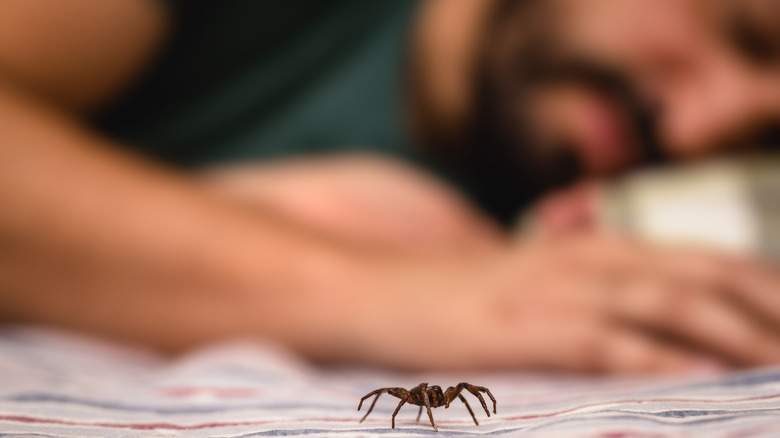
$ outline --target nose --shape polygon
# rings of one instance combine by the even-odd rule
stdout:
[[[731,140],[738,139],[768,121],[780,120],[780,71],[769,72],[745,65],[728,58],[720,58],[710,63],[687,81],[667,91],[662,100],[661,135],[671,155],[680,158],[691,158],[712,154],[726,147],[737,146]],[[756,145],[743,145],[748,147]]]

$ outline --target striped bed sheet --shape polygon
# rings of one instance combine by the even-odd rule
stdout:
[[[600,378],[530,374],[406,374],[361,368],[320,368],[309,365],[275,345],[245,342],[217,345],[171,360],[137,349],[60,332],[18,327],[0,329],[0,437],[249,437],[272,436],[477,436],[646,438],[683,437],[780,437],[780,367],[716,376],[695,376],[671,378]],[[359,424],[362,413],[356,410],[360,397],[376,388],[388,386],[412,387],[421,382],[448,386],[464,381],[490,388],[498,401],[498,414],[487,418],[476,399],[466,393],[481,425],[475,426],[462,403],[432,410],[440,431],[435,433],[425,416],[417,423],[417,406],[407,406],[398,413],[396,428],[390,429],[390,418],[399,400],[384,394],[367,420]]]

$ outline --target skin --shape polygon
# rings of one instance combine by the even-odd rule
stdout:
[[[759,123],[780,118],[780,65],[776,62],[760,62],[745,56],[744,52],[732,46],[723,28],[720,6],[735,5],[744,10],[754,8],[758,11],[748,22],[756,28],[762,12],[771,3],[752,0],[741,4],[727,1],[711,2],[700,0],[674,1],[620,0],[600,0],[588,5],[572,0],[555,0],[564,11],[559,24],[563,38],[574,51],[598,58],[629,76],[633,86],[652,97],[662,109],[660,116],[660,137],[669,155],[681,159],[690,159],[712,154],[726,148],[738,147],[734,142],[722,141],[740,139]],[[604,108],[608,129],[620,129],[619,108]],[[578,117],[585,117],[586,108],[581,104]]]
[[[771,17],[777,17],[775,2],[758,0],[745,1],[663,0],[597,0],[586,4],[575,0],[555,0],[548,2],[559,9],[554,31],[563,47],[576,56],[594,61],[622,74],[633,89],[658,107],[658,136],[666,156],[671,160],[689,161],[725,153],[737,153],[766,145],[753,138],[756,131],[768,125],[780,123],[780,52],[776,51],[771,59],[758,59],[736,43],[726,27],[737,11],[744,12],[746,25],[753,29],[776,29]],[[587,179],[603,179],[643,165],[637,145],[639,134],[633,131],[622,107],[596,90],[582,85],[568,84],[542,90],[530,104],[535,108],[535,123],[547,136],[566,139],[584,160]],[[548,231],[563,232],[587,230],[593,222],[593,212],[583,206],[589,203],[588,189],[578,186],[547,197],[540,204],[539,217]],[[756,31],[762,40],[777,43],[780,39],[775,31]]]
[[[199,175],[183,174],[140,159],[88,129],[85,115],[98,110],[142,72],[168,28],[165,11],[154,1],[59,0],[55,6],[42,0],[7,0],[0,3],[0,200],[0,317],[5,322],[36,323],[81,330],[177,353],[209,342],[238,337],[273,338],[316,361],[378,364],[406,369],[454,369],[537,368],[592,372],[696,372],[780,362],[780,303],[778,274],[756,262],[730,260],[719,255],[657,249],[600,236],[513,242],[448,188],[398,164],[366,157],[274,163],[217,169]]]

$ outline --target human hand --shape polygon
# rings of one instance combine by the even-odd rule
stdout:
[[[276,213],[286,220],[351,243],[388,251],[441,252],[489,248],[498,244],[501,238],[498,228],[456,193],[442,183],[414,169],[386,159],[364,155],[352,155],[332,158],[302,159],[260,164],[230,166],[211,170],[204,174],[204,180],[221,194],[238,201]]]
[[[446,369],[519,368],[618,373],[711,372],[738,366],[754,366],[780,363],[780,274],[755,262],[732,260],[716,255],[685,250],[652,248],[604,236],[584,236],[575,238],[538,240],[492,254],[413,263],[385,271],[385,277],[365,287],[362,302],[345,306],[352,312],[344,318],[353,320],[350,343],[359,358],[402,367]]]

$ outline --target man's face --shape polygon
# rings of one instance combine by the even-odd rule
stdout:
[[[775,139],[780,125],[780,2],[771,0],[544,0],[529,30],[511,30],[511,19],[504,20],[504,31],[495,34],[493,59],[485,63],[488,80],[506,83],[494,89],[501,102],[492,111],[505,120],[504,135],[512,138],[518,148],[533,149],[519,152],[518,159],[538,162],[538,172],[564,173],[554,156],[573,156],[578,163],[575,178],[609,176],[658,158],[685,160],[728,151],[768,145],[764,134],[772,132]],[[507,76],[508,57],[519,60]],[[513,125],[513,117],[523,121]]]

